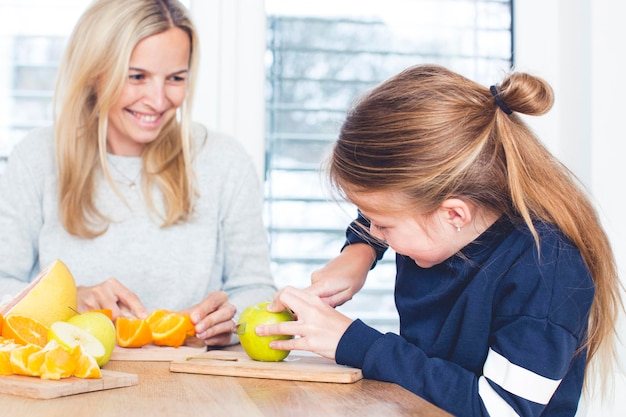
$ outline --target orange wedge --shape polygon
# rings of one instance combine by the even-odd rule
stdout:
[[[76,364],[76,368],[74,371],[74,376],[81,378],[90,379],[94,379],[101,378],[102,376],[101,370],[95,358],[83,352],[82,353],[78,360]],[[82,351],[82,348],[79,344],[78,348]]]
[[[28,371],[30,376],[41,376],[41,369],[46,357],[47,351],[45,348],[37,351],[34,351],[29,354],[26,363]]]
[[[33,376],[33,373],[29,367],[28,362],[30,356],[34,353],[39,352],[42,348],[39,346],[32,344],[28,344],[26,345],[20,346],[11,350],[10,355],[10,363],[14,374],[20,375]]]
[[[154,345],[177,347],[182,346],[188,336],[195,334],[195,331],[188,314],[181,313],[164,310],[155,310],[145,319],[150,326],[153,338]]]
[[[13,340],[8,339],[4,339],[0,336],[0,375],[11,375],[14,373],[10,363],[11,351],[14,349],[21,346],[14,343]]]
[[[45,357],[40,367],[40,375],[42,379],[47,379],[58,380],[62,378],[66,378],[72,376],[77,366],[78,361],[83,354],[82,348],[78,345],[69,351],[65,348],[57,343],[52,342],[45,350]]]
[[[48,327],[40,322],[32,318],[20,315],[10,315],[4,319],[4,323],[2,327],[2,336],[7,339],[13,339],[16,343],[24,345],[33,344],[42,347],[46,345],[48,337]]]
[[[12,375],[13,371],[10,362],[10,351],[0,350],[0,376]]]
[[[153,341],[152,333],[149,325],[146,320],[133,318],[122,317],[118,317],[115,324],[116,330],[116,340],[118,345],[122,347],[128,347],[128,348],[145,346]]]

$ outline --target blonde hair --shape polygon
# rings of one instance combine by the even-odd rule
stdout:
[[[142,156],[143,189],[151,210],[163,219],[162,228],[188,219],[193,211],[195,192],[194,177],[191,165],[191,106],[198,63],[198,40],[196,31],[186,9],[177,0],[95,0],[80,18],[70,38],[61,63],[55,93],[55,127],[56,155],[59,174],[60,212],[61,220],[69,234],[90,239],[105,232],[109,222],[99,211],[94,202],[96,174],[100,168],[109,182],[114,187],[108,167],[106,155],[107,127],[107,114],[118,98],[128,77],[130,57],[136,45],[144,38],[161,33],[173,27],[180,28],[189,35],[191,45],[187,94],[180,110],[180,121],[175,116],[163,129],[158,139],[146,146]],[[155,183],[163,193],[165,213],[158,213],[151,191]]]
[[[620,293],[621,286],[612,250],[592,204],[573,174],[545,148],[516,113],[539,116],[550,109],[554,100],[552,88],[543,80],[525,73],[510,73],[498,87],[495,95],[487,88],[445,68],[433,65],[422,65],[409,68],[380,85],[364,96],[347,115],[329,162],[330,183],[344,199],[355,193],[384,191],[396,193],[415,203],[413,208],[425,214],[432,213],[445,199],[457,197],[470,201],[482,208],[526,223],[539,246],[539,238],[532,222],[538,220],[556,225],[579,249],[595,283],[596,291],[590,314],[587,344],[589,361],[598,356],[601,369],[608,370],[615,355],[616,320],[623,306]],[[497,104],[496,94],[502,102]]]

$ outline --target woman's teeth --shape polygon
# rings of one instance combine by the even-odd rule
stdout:
[[[144,122],[151,123],[155,121],[156,121],[159,116],[157,115],[150,115],[142,114],[134,112],[131,111],[132,114],[137,118]]]

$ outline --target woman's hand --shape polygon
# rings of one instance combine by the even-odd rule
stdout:
[[[311,284],[305,291],[318,296],[331,307],[335,307],[343,304],[348,301],[363,287],[368,273],[375,260],[376,254],[373,248],[365,244],[357,243],[346,246],[341,253],[322,268],[312,273],[311,280]]]
[[[230,343],[233,329],[235,325],[233,318],[236,312],[236,307],[228,302],[228,298],[226,293],[222,291],[217,291],[208,295],[203,301],[187,310],[190,315],[191,320],[195,327],[196,337],[201,340],[208,346],[224,346]]]
[[[278,324],[257,326],[256,331],[259,336],[280,335],[300,336],[287,340],[278,340],[271,342],[270,347],[283,350],[303,350],[313,352],[330,359],[334,360],[336,349],[341,338],[353,320],[345,316],[314,295],[289,286],[279,292],[272,303],[268,306],[268,310],[276,312],[281,311],[283,307],[291,309],[297,317],[296,321],[278,323]]]
[[[78,297],[78,311],[83,312],[96,309],[110,309],[114,320],[121,316],[130,316],[140,318],[145,318],[148,313],[139,298],[131,291],[114,278],[111,278],[97,285],[88,287],[84,286],[77,287]]]

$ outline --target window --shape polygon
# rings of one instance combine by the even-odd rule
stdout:
[[[512,67],[512,2],[508,0],[454,0],[320,1],[303,3],[286,0],[266,0],[267,15],[266,184],[266,211],[274,271],[279,286],[290,285],[304,288],[309,282],[311,273],[337,254],[343,244],[345,228],[357,212],[349,205],[332,200],[319,168],[335,138],[348,106],[359,95],[388,77],[413,64],[431,62],[445,65],[471,78],[488,84]],[[397,315],[394,303],[395,255],[390,251],[370,274],[364,288],[349,303],[339,308],[352,317],[358,317],[383,331],[397,331]]]
[[[63,49],[64,41],[78,15],[86,3],[85,1],[69,0],[55,2],[28,0],[0,0],[0,162],[4,161],[13,145],[31,128],[49,123],[52,118],[51,102],[55,79],[57,64]]]

